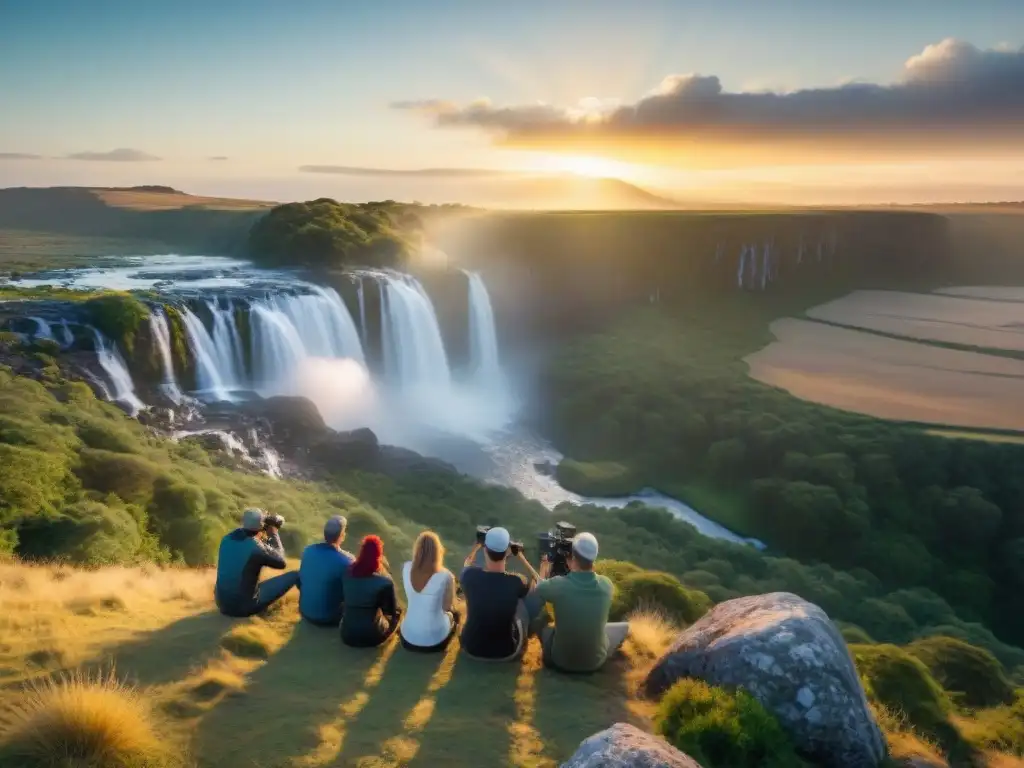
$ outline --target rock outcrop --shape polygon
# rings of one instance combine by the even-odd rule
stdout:
[[[702,768],[699,764],[662,739],[625,723],[616,724],[585,739],[569,760],[562,764],[561,768]]]
[[[871,713],[852,660],[841,635],[822,609],[790,593],[774,593],[736,599],[720,604],[682,634],[647,676],[644,685],[647,695],[658,696],[680,678],[696,678],[718,686],[745,689],[773,713],[792,738],[798,750],[822,765],[846,768],[874,768],[885,758],[885,740]]]

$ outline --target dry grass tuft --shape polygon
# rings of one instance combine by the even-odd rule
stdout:
[[[221,639],[221,645],[224,649],[238,657],[254,659],[267,659],[280,643],[280,639],[276,632],[263,621],[253,621],[235,627]]]
[[[143,697],[117,680],[113,674],[92,678],[77,673],[40,683],[30,689],[22,702],[12,711],[0,744],[0,763],[27,768],[167,768],[181,764],[180,756],[171,751]]]
[[[652,608],[642,608],[628,615],[629,634],[623,648],[633,667],[641,666],[645,667],[662,656],[672,645],[681,630],[679,626],[658,609]]]
[[[880,704],[869,702],[871,708],[888,744],[890,758],[897,763],[903,763],[915,758],[925,761],[929,765],[944,766],[948,764],[937,744],[916,731],[907,721],[903,713],[891,710]]]

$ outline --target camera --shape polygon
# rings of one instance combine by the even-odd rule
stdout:
[[[280,529],[284,525],[285,521],[284,517],[279,514],[267,514],[264,518],[264,528],[273,527]]]
[[[538,535],[538,543],[541,557],[547,556],[552,564],[551,572],[552,576],[564,575],[568,573],[568,559],[572,552],[572,547],[577,527],[565,521],[561,521],[556,523],[552,530]]]
[[[484,546],[487,532],[490,530],[492,526],[477,526],[476,533],[476,540],[479,545]],[[513,556],[518,556],[521,551],[523,551],[523,546],[522,542],[510,540],[509,549]]]

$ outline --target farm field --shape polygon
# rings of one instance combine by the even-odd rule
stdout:
[[[1006,300],[994,301],[962,295],[919,294],[894,291],[862,290],[808,310],[806,314],[813,319],[915,339],[983,348],[1024,352],[1024,304]]]
[[[788,317],[773,322],[770,329],[777,340],[746,358],[752,378],[785,389],[797,397],[826,405],[888,419],[968,427],[1024,431],[1024,361],[938,347],[922,343],[887,338],[869,333]]]

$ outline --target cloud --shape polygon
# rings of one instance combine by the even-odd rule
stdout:
[[[66,155],[68,159],[91,161],[138,162],[159,161],[161,158],[146,153],[136,149],[126,148],[119,148],[104,152],[87,151]]]
[[[42,159],[42,156],[36,154],[12,152],[0,152],[0,160],[33,160]]]
[[[985,51],[962,41],[948,39],[928,47],[906,61],[898,81],[888,84],[853,82],[833,87],[794,91],[728,92],[715,75],[671,74],[638,101],[620,105],[585,100],[573,108],[544,104],[497,106],[484,98],[461,106],[441,99],[395,103],[391,107],[426,114],[441,128],[473,128],[492,134],[497,144],[536,149],[602,153],[634,160],[720,166],[748,163],[811,162],[840,154],[923,154],[950,151],[972,154],[1024,149],[1024,48],[999,47]]]
[[[367,167],[331,165],[304,165],[299,167],[300,172],[310,173],[385,177],[435,177],[460,178],[489,177],[511,175],[510,172],[498,170],[463,168],[390,169]]]
[[[209,162],[210,161],[227,161],[229,158],[226,156],[220,155],[218,156],[212,156],[208,157]]]

